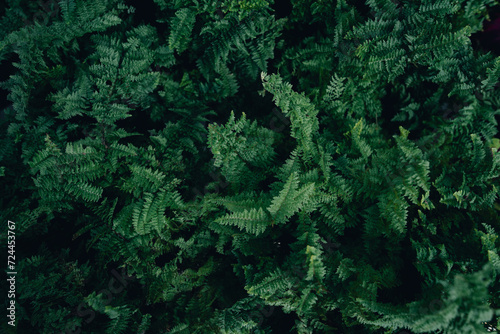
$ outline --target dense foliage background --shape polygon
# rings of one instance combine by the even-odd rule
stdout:
[[[424,0],[310,1],[222,0],[175,1],[61,0],[9,0],[0,11],[0,87],[9,97],[0,114],[1,243],[7,258],[7,220],[16,222],[16,328],[2,321],[2,330],[8,333],[189,333],[485,333],[497,326],[500,313],[499,201],[500,182],[498,124],[500,111],[498,23],[499,4],[493,0]]]

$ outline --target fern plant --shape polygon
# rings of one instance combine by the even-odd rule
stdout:
[[[136,8],[120,0],[96,1],[62,0],[45,7],[12,0],[1,14],[0,65],[7,66],[0,88],[8,91],[9,106],[0,110],[0,177],[3,183],[1,218],[16,222],[17,259],[16,328],[2,323],[4,331],[30,333],[361,333],[483,333],[499,324],[499,182],[498,127],[500,59],[475,47],[470,38],[498,8],[496,0],[418,1],[290,1],[291,11],[282,17],[280,3],[271,1],[148,1]],[[29,21],[42,9],[44,20]]]

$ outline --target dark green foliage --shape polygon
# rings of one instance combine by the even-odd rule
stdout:
[[[0,18],[0,63],[10,71],[0,87],[8,92],[10,104],[0,112],[1,221],[16,221],[17,325],[18,333],[326,333],[487,333],[486,324],[497,326],[500,313],[500,205],[498,201],[500,162],[497,118],[500,113],[500,58],[473,48],[470,38],[497,5],[495,0],[419,1],[291,1],[291,12],[278,20],[273,9],[281,4],[263,0],[225,1],[151,1],[143,8],[117,0],[27,2],[11,0]]]

